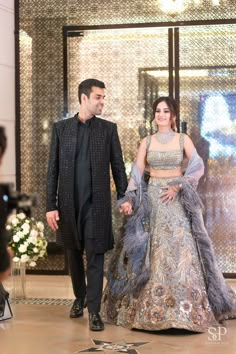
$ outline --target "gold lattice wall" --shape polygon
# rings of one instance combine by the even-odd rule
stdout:
[[[132,23],[144,23],[186,21],[228,19],[236,18],[236,1],[224,1],[220,7],[212,7],[209,1],[203,1],[201,8],[196,8],[192,1],[187,11],[174,18],[164,14],[158,9],[158,0],[138,1],[123,1],[107,0],[102,2],[97,0],[86,1],[46,0],[19,0],[20,25],[20,83],[21,145],[21,190],[28,193],[37,191],[40,197],[40,206],[34,213],[36,218],[45,221],[45,192],[47,163],[52,124],[63,117],[63,47],[62,28],[66,25],[77,25],[84,26]],[[83,36],[68,38],[68,81],[69,115],[78,111],[77,88],[79,81],[89,77],[95,77],[105,82],[107,88],[104,118],[117,122],[128,173],[133,161],[144,123],[149,130],[150,104],[157,95],[168,94],[168,28],[149,27],[151,28],[84,31]],[[199,94],[212,92],[234,92],[235,84],[235,74],[234,61],[236,30],[234,25],[206,26],[194,27],[180,27],[180,92],[181,112],[180,119],[188,122],[188,131],[196,140],[195,133],[199,127]],[[208,180],[202,192],[206,206],[206,223],[211,236],[214,240],[218,259],[222,270],[229,273],[236,272],[235,245],[235,221],[234,191],[234,162],[224,155],[222,160],[209,158]],[[64,266],[56,258],[55,262],[47,261],[38,266],[44,269],[57,270]],[[117,235],[121,220],[115,211],[114,216],[114,228]],[[53,242],[56,236],[47,228],[48,239]],[[226,175],[230,170],[231,179]]]

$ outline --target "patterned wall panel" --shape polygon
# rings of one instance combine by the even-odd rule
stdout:
[[[236,163],[236,128],[236,68],[234,55],[235,51],[236,25],[221,26],[180,29],[180,67],[184,67],[180,72],[180,97],[181,119],[187,121],[188,131],[205,163],[205,177],[200,181],[199,190],[205,205],[205,218],[207,229],[213,241],[220,268],[227,273],[236,273],[236,201],[235,197]]]
[[[20,35],[20,77],[21,83],[20,87],[21,103],[21,158],[22,162],[21,167],[21,190],[26,193],[38,192],[39,200],[39,207],[34,209],[34,217],[38,220],[42,220],[46,226],[45,217],[45,200],[46,184],[47,162],[48,157],[49,143],[51,136],[51,130],[53,122],[61,118],[63,110],[63,60],[62,41],[58,40],[61,34],[58,33],[58,29],[61,29],[64,23],[64,19],[59,18],[51,19],[37,18],[31,20],[31,26],[27,23]],[[46,269],[62,271],[65,267],[64,262],[64,257],[60,257],[50,256],[50,262],[47,260],[43,261],[38,265],[38,269]],[[55,241],[55,234],[46,227],[46,234],[49,242]]]
[[[84,37],[74,37],[69,39],[68,65],[69,69],[69,75],[68,79],[69,89],[69,110],[71,114],[78,111],[78,102],[77,91],[78,83],[84,79],[90,77],[96,77],[105,82],[107,88],[106,93],[106,101],[103,113],[103,117],[117,123],[119,128],[120,133],[123,137],[122,142],[126,155],[127,162],[133,161],[136,148],[139,141],[138,128],[144,118],[144,93],[140,87],[139,69],[147,67],[168,67],[167,29],[148,28],[150,29],[136,29],[84,31]]]
[[[210,1],[203,1],[201,6],[197,9],[194,1],[188,1],[189,5],[186,12],[174,17],[163,13],[159,8],[158,0],[132,1],[124,1],[106,0],[101,3],[97,0],[86,1],[66,0],[19,0],[20,30],[20,75],[21,85],[20,89],[21,135],[21,190],[28,193],[37,192],[40,198],[40,206],[33,212],[36,218],[45,222],[45,195],[47,162],[52,123],[63,118],[63,47],[62,28],[66,25],[96,25],[134,23],[166,22],[204,20],[224,19],[236,18],[235,1],[223,1],[219,7],[212,7]],[[77,93],[77,86],[79,81],[91,75],[105,81],[107,88],[107,100],[104,112],[104,118],[117,122],[124,152],[128,172],[138,144],[140,130],[150,115],[146,101],[158,94],[168,94],[168,79],[167,75],[168,56],[167,29],[150,28],[139,30],[129,29],[109,31],[85,31],[83,37],[68,39],[69,78],[69,109],[71,114],[78,110]],[[52,267],[48,261],[40,265],[40,269],[56,269],[60,270],[64,269],[64,260],[52,261]],[[160,71],[154,81],[148,69],[157,72],[160,67],[164,67],[165,75],[161,76]],[[228,48],[233,53],[235,45],[229,28],[227,33],[230,37]],[[48,241],[55,242],[55,235],[47,228]],[[213,65],[217,65],[217,55],[213,54],[215,59]],[[199,30],[195,37],[202,36]],[[188,47],[184,47],[183,51],[188,51]],[[216,51],[221,50],[219,44]],[[184,116],[188,119],[188,111]],[[184,37],[189,38],[187,32]],[[192,45],[192,52],[196,47]],[[196,50],[193,57],[197,56]]]
[[[219,5],[212,6],[212,0],[185,0],[186,7],[185,11],[175,16],[167,14],[161,10],[160,3],[166,1],[154,0],[129,0],[121,0],[118,2],[114,0],[103,0],[102,2],[97,0],[91,0],[88,2],[85,0],[19,0],[21,15],[21,19],[66,17],[68,24],[95,25],[125,23],[140,23],[180,21],[212,20],[217,19],[231,19],[235,17],[236,0],[223,0],[219,1]]]

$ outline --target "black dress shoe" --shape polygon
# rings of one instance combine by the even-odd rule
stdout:
[[[104,330],[104,324],[99,314],[100,313],[89,313],[89,329],[92,331],[100,331]]]
[[[83,300],[79,298],[77,299],[75,299],[75,300],[72,307],[70,311],[70,318],[77,318],[83,316],[84,300]]]

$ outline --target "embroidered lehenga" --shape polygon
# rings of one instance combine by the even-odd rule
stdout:
[[[150,223],[149,230],[140,231],[138,224],[141,219],[142,225],[147,209],[147,204],[143,209],[143,215],[137,216],[141,208],[137,212],[133,220],[127,221],[130,223],[119,243],[112,260],[108,282],[104,292],[102,303],[102,316],[105,321],[126,327],[147,330],[161,330],[171,328],[179,328],[197,332],[205,332],[210,327],[219,325],[216,318],[220,316],[222,311],[228,313],[235,309],[235,294],[225,283],[215,261],[210,241],[206,239],[206,231],[199,215],[200,205],[193,187],[193,182],[197,179],[191,178],[191,174],[181,178],[161,178],[151,177],[148,182],[147,191],[148,211]],[[183,150],[180,143],[180,149],[165,152],[147,151],[147,161],[150,167],[171,169],[183,161]],[[165,204],[161,202],[160,195],[163,191],[162,186],[184,182],[182,193],[178,193],[173,203]],[[134,198],[140,199],[136,189]],[[220,293],[221,298],[217,299],[216,291]],[[138,264],[134,263],[138,257]],[[192,212],[186,209],[191,209],[192,202]],[[143,237],[143,247],[141,242]]]

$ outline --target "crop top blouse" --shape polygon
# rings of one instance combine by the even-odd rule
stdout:
[[[184,135],[180,133],[180,144],[179,149],[176,149],[167,151],[149,150],[149,148],[151,140],[151,136],[147,136],[147,162],[150,167],[157,170],[172,170],[177,168],[181,166],[183,159],[183,155]]]

